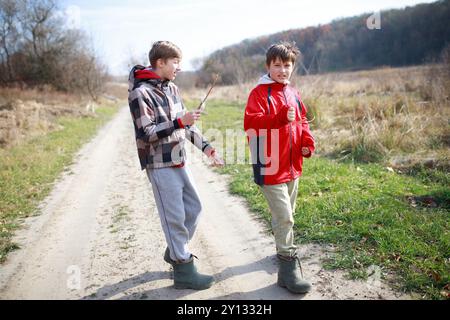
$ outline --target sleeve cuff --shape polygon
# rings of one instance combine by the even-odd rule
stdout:
[[[203,151],[205,155],[208,155],[206,156],[210,157],[216,152],[214,148],[210,146],[209,146],[207,147],[206,147],[204,151]]]
[[[311,148],[312,147],[307,147],[309,151],[310,152],[306,155],[301,154],[304,156],[302,157],[309,158],[311,157],[313,152]]]
[[[181,119],[182,118],[178,118],[174,120],[173,121],[175,129],[181,129],[185,127],[182,122]]]

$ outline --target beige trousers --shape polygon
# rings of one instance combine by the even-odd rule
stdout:
[[[299,178],[295,179],[295,180],[285,183],[274,185],[265,185],[259,186],[268,202],[272,217],[272,229],[274,234],[276,245],[277,254],[284,256],[294,256],[297,248],[294,244],[294,234],[293,229],[294,223],[293,214],[295,211],[295,206],[298,189]]]

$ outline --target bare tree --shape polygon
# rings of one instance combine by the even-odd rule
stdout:
[[[32,44],[33,53],[37,58],[42,59],[45,54],[52,48],[52,42],[57,42],[60,35],[58,24],[61,25],[61,21],[55,17],[56,3],[54,0],[23,0],[20,2],[22,6],[21,24],[22,22],[23,35],[28,42]]]
[[[9,85],[16,79],[29,85],[50,85],[59,90],[72,91],[89,94],[93,100],[97,100],[107,76],[107,68],[101,64],[85,34],[79,30],[65,28],[64,16],[58,11],[57,0],[0,0],[0,80],[3,85]]]
[[[58,64],[65,50],[68,43],[66,40],[67,36],[66,30],[63,28],[64,24],[61,17],[57,15],[57,3],[53,0],[19,0],[20,12],[20,27],[22,32],[23,40],[22,52],[27,58],[27,63],[23,67],[22,73],[26,73],[25,77],[33,84],[44,82],[51,84],[55,82],[58,68]]]
[[[15,52],[18,38],[17,22],[19,9],[15,0],[0,0],[0,45],[1,71],[1,81],[5,83],[13,81],[14,78],[11,57]]]
[[[100,63],[95,55],[91,54],[92,55],[84,55],[84,62],[82,70],[82,74],[84,79],[85,87],[87,92],[94,101],[98,102],[99,93],[103,90],[105,81],[108,77],[107,68]]]

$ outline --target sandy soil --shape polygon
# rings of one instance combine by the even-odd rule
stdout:
[[[343,272],[324,270],[320,261],[332,252],[333,248],[310,245],[300,246],[305,276],[313,283],[313,291],[306,295],[295,295],[276,285],[277,269],[273,238],[267,226],[248,210],[241,198],[228,194],[226,177],[210,170],[197,152],[191,156],[190,166],[196,180],[204,209],[198,230],[191,244],[192,251],[200,258],[196,261],[199,271],[215,275],[216,284],[206,291],[174,290],[171,267],[162,260],[165,244],[150,185],[144,172],[140,171],[134,143],[134,134],[128,108],[123,108],[113,120],[101,130],[97,136],[80,151],[74,164],[65,171],[46,200],[41,204],[40,213],[24,222],[24,227],[14,238],[22,248],[11,253],[6,263],[0,267],[0,299],[266,299],[408,299],[409,297],[394,292],[374,274],[368,281],[351,281],[346,279]]]

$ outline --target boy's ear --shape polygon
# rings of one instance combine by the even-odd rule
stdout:
[[[158,69],[164,66],[165,62],[166,61],[162,58],[158,58],[160,59],[157,59],[156,64],[156,68]]]

